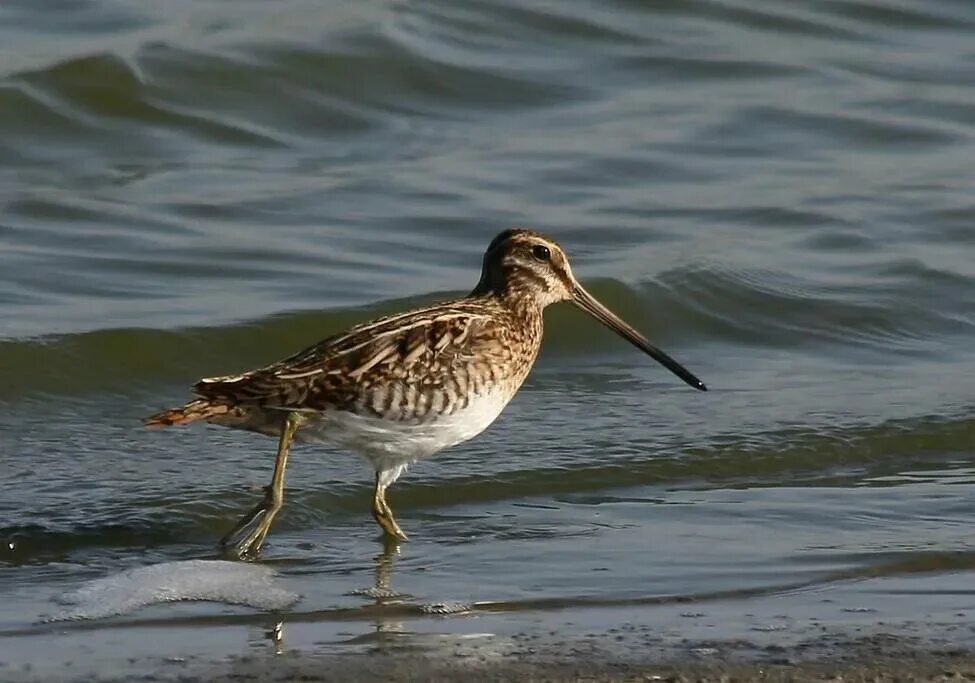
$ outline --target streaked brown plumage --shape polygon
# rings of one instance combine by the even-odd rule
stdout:
[[[466,407],[473,396],[482,393],[486,383],[508,386],[513,394],[527,375],[537,353],[541,337],[541,317],[528,311],[521,318],[490,296],[479,302],[462,299],[361,325],[270,366],[238,375],[202,379],[193,389],[201,398],[182,407],[147,418],[147,425],[184,424],[200,420],[276,434],[280,431],[279,420],[265,421],[262,415],[267,409],[312,411],[343,410],[397,420],[422,420],[431,410],[449,414]]]
[[[599,304],[576,282],[563,250],[548,237],[526,230],[508,230],[495,237],[485,254],[480,281],[469,296],[362,324],[272,365],[238,375],[206,378],[192,388],[198,398],[180,407],[146,418],[147,426],[166,426],[201,421],[280,436],[275,475],[266,497],[224,540],[240,556],[257,554],[283,498],[283,472],[291,441],[332,441],[352,448],[370,460],[377,472],[372,514],[390,537],[405,538],[385,500],[385,491],[411,462],[468,439],[484,429],[515,394],[530,371],[541,345],[544,307],[568,299],[589,312],[697,388],[705,389],[699,380]]]

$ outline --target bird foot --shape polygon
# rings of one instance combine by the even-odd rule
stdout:
[[[269,490],[262,501],[244,516],[231,531],[226,534],[219,542],[220,547],[225,556],[241,560],[250,560],[258,558],[265,538],[269,530],[274,516],[278,508]]]

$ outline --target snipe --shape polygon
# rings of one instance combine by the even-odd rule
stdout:
[[[283,502],[285,467],[292,442],[328,441],[361,454],[376,470],[372,514],[388,536],[406,540],[386,499],[386,489],[414,462],[474,437],[492,423],[519,389],[534,363],[542,341],[544,307],[557,302],[570,300],[649,355],[695,389],[707,390],[700,380],[592,297],[574,278],[565,251],[549,237],[527,230],[513,229],[498,234],[485,253],[480,280],[469,296],[358,325],[272,365],[240,374],[201,379],[193,388],[197,398],[181,407],[155,414],[144,421],[149,426],[167,426],[202,421],[279,437],[275,468],[264,498],[220,541],[224,548],[240,557],[257,555]]]

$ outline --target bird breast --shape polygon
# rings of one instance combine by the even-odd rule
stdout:
[[[430,456],[448,447],[467,441],[483,431],[496,419],[510,400],[511,392],[495,390],[471,397],[462,407],[449,412],[442,410],[429,410],[423,415],[404,418],[398,415],[378,415],[372,411],[361,412],[344,410],[332,410],[315,415],[298,433],[297,438],[302,441],[325,441],[348,448],[368,458],[381,470],[380,461],[388,461],[390,465],[413,461]]]

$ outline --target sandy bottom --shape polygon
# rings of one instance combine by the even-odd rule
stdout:
[[[129,658],[110,664],[105,662],[93,667],[83,662],[65,662],[55,666],[0,666],[0,679],[14,683],[25,681],[424,681],[436,680],[495,681],[933,681],[975,680],[975,651],[947,648],[937,649],[915,638],[880,634],[844,640],[832,637],[791,647],[759,646],[750,642],[691,643],[681,652],[632,651],[623,653],[614,633],[573,641],[527,634],[514,639],[520,646],[499,654],[489,642],[444,642],[436,652],[399,651],[394,647],[377,647],[354,653],[341,654],[292,651],[213,658],[204,656],[157,658]]]
[[[384,620],[370,624],[300,621],[290,624],[248,618],[243,624],[231,615],[225,625],[193,626],[193,616],[175,621],[163,618],[127,626],[120,622],[105,628],[90,624],[69,626],[48,635],[7,639],[0,658],[0,680],[15,683],[34,681],[415,681],[443,680],[478,681],[870,681],[975,680],[975,649],[972,645],[972,627],[966,623],[822,624],[810,628],[751,629],[752,637],[731,637],[729,632],[707,639],[682,636],[680,631],[624,620],[611,627],[591,631],[593,624],[631,616],[618,609],[591,613],[560,613],[557,618],[527,620],[503,615],[433,617],[395,622]],[[693,622],[701,617],[688,611],[683,618]],[[49,648],[46,654],[35,649],[39,645]]]
[[[317,605],[307,599],[277,611],[217,602],[169,602],[145,606],[128,615],[0,629],[0,681],[316,681],[539,680],[562,681],[817,680],[869,681],[975,679],[975,591],[971,590],[972,571],[960,571],[862,579],[743,595],[681,596],[603,601],[525,601],[421,604],[402,596],[366,592],[346,597],[356,607]],[[96,597],[112,594],[119,586],[94,583]],[[231,586],[248,585],[249,573]],[[225,580],[217,594],[229,591]]]
[[[484,681],[736,681],[944,681],[975,680],[975,659],[965,655],[918,653],[906,647],[898,654],[874,655],[872,646],[851,645],[847,654],[856,654],[860,661],[839,663],[805,662],[789,664],[766,664],[729,661],[626,662],[601,660],[595,652],[586,657],[566,658],[520,658],[486,664],[435,662],[407,655],[352,659],[304,657],[285,662],[239,661],[219,667],[194,671],[192,667],[170,678],[181,679],[244,681],[412,681],[435,680]],[[154,674],[138,680],[159,680],[158,674]]]

